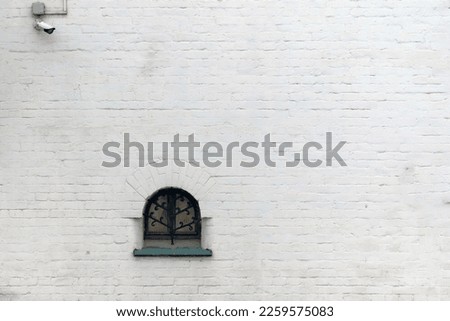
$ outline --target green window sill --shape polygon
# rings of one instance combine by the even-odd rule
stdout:
[[[136,249],[133,251],[133,255],[138,257],[143,256],[212,256],[212,251],[208,249],[196,248],[191,248],[186,247],[182,248],[148,248]]]

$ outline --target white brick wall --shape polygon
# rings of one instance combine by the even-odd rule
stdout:
[[[32,28],[31,1],[1,1],[0,12],[3,24],[0,36],[0,299],[149,299],[450,299],[450,123],[449,94],[450,4],[448,0],[362,1],[341,0],[267,1],[232,0],[124,1],[69,0],[69,16],[44,17],[57,28],[51,36]],[[141,243],[140,218],[145,199],[128,183],[139,170],[161,177],[161,181],[189,184],[189,174],[173,167],[163,169],[111,168],[102,168],[102,145],[109,141],[122,141],[124,131],[137,141],[171,141],[174,134],[194,134],[203,142],[260,141],[267,132],[278,142],[293,141],[297,146],[311,140],[323,141],[328,130],[338,140],[348,141],[341,153],[349,167],[290,168],[259,166],[255,168],[225,167],[201,169],[214,184],[199,197],[206,227],[204,243],[214,251],[212,258],[134,258],[131,251]]]

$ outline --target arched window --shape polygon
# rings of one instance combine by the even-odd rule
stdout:
[[[201,247],[201,219],[199,203],[192,195],[183,189],[172,187],[167,187],[159,190],[147,199],[145,204],[143,213],[144,227],[144,233],[143,248],[133,250],[133,255],[139,257],[152,256],[212,256],[212,251]]]
[[[200,239],[201,235],[201,220],[199,204],[193,196],[184,190],[179,188],[169,187],[160,190],[153,194],[146,202],[144,210],[144,239],[165,239],[170,240],[173,246],[175,240],[180,239]]]

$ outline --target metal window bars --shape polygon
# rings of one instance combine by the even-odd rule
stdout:
[[[201,234],[201,222],[200,209],[198,203],[192,195],[182,189],[170,187],[158,191],[147,200],[144,210],[144,239],[170,239],[173,245],[175,239],[199,239]]]

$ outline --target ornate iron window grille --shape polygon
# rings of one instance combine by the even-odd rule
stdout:
[[[172,187],[159,190],[147,200],[144,210],[144,239],[170,239],[173,246],[175,239],[199,239],[201,234],[201,220],[200,211],[198,203],[192,195],[181,189]]]

